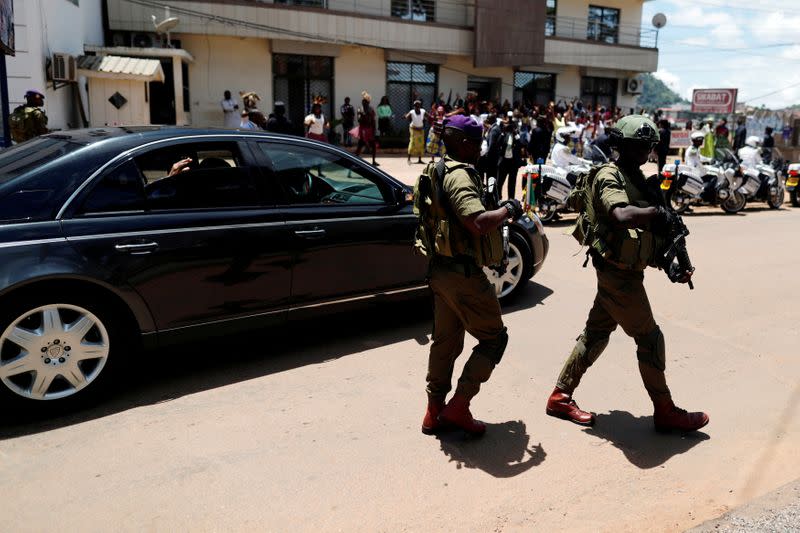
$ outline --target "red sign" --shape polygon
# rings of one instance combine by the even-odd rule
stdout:
[[[691,146],[691,142],[690,137],[691,132],[687,130],[672,130],[671,133],[670,144],[670,148],[687,148]]]
[[[692,107],[691,110],[694,113],[708,113],[729,114],[735,111],[738,89],[697,89],[693,91]]]

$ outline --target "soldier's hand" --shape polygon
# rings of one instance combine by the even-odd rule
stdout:
[[[652,232],[658,235],[665,236],[669,234],[677,219],[676,215],[671,211],[661,206],[656,206],[656,213],[651,220],[650,226]]]
[[[500,205],[501,208],[505,208],[509,211],[509,216],[512,220],[516,221],[521,218],[524,213],[523,207],[519,200],[514,198],[503,201]]]

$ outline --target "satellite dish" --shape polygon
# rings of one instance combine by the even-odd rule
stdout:
[[[169,32],[177,26],[179,22],[179,17],[170,17],[165,19],[160,22],[156,23],[155,20],[155,16],[153,16],[153,22],[155,26],[155,31],[160,34],[165,34]]]
[[[666,25],[667,21],[666,15],[662,13],[658,13],[653,16],[652,24],[655,28],[660,29]]]

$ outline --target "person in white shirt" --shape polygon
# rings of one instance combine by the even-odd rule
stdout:
[[[422,102],[419,100],[415,100],[412,109],[404,116],[409,122],[409,130],[410,136],[408,148],[408,162],[410,165],[412,156],[418,156],[418,163],[423,164],[422,156],[425,150],[424,127],[426,120],[430,121],[430,118],[426,111],[422,109]]]
[[[322,112],[322,106],[318,103],[314,103],[312,107],[312,113],[305,117],[304,123],[307,129],[306,137],[323,142],[328,142],[324,132],[327,125],[324,114]]]
[[[238,126],[239,129],[251,130],[255,130],[259,129],[257,125],[249,120],[249,112],[246,110],[242,110],[240,117],[240,123]]]
[[[585,165],[587,161],[573,154],[569,146],[569,140],[576,132],[575,127],[562,127],[557,130],[555,134],[556,143],[554,145],[551,152],[551,159],[554,165],[560,168],[567,169],[571,166],[576,165]]]
[[[739,149],[738,155],[742,165],[746,167],[753,168],[763,163],[761,155],[760,146],[762,142],[761,138],[757,136],[748,136],[745,142],[745,146]]]
[[[684,160],[686,165],[697,170],[701,175],[705,175],[705,170],[704,163],[710,163],[711,159],[701,155],[700,151],[704,142],[705,134],[701,131],[693,131],[690,137],[693,145],[689,148],[688,148],[684,156]]]
[[[238,102],[232,98],[230,90],[226,90],[224,93],[224,99],[220,102],[224,116],[224,127],[226,128],[235,129],[239,127],[240,120],[238,111],[239,107]]]

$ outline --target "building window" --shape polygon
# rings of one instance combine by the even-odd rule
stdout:
[[[325,102],[322,106],[322,110],[327,120],[333,121],[332,104],[334,97],[333,91],[334,83],[334,65],[333,58],[322,56],[310,56],[286,54],[273,54],[273,93],[275,101],[283,101],[286,105],[287,115],[296,133],[300,135],[304,133],[304,118],[310,111],[313,99],[320,96]]]
[[[391,16],[407,20],[426,22],[431,22],[435,20],[435,0],[391,0]]]
[[[546,5],[545,36],[554,36],[556,33],[556,20],[557,4],[557,0],[547,0]]]
[[[610,44],[617,44],[619,33],[620,10],[618,9],[590,5],[589,9],[587,39],[604,42]]]
[[[547,73],[527,72],[519,71],[514,73],[514,101],[522,103],[526,106],[539,105],[546,105],[550,102],[555,100],[555,81],[556,75]]]
[[[413,102],[418,99],[422,101],[422,109],[429,109],[437,94],[438,78],[438,66],[432,64],[387,62],[386,70],[387,82],[387,96],[394,115],[391,121],[391,129],[387,134],[392,137],[408,138],[408,123],[404,116],[413,106]],[[381,131],[383,137],[386,133]]]
[[[617,97],[618,80],[613,78],[583,77],[581,81],[581,99],[586,106],[591,105],[596,109],[600,107],[611,108],[616,107]]]

